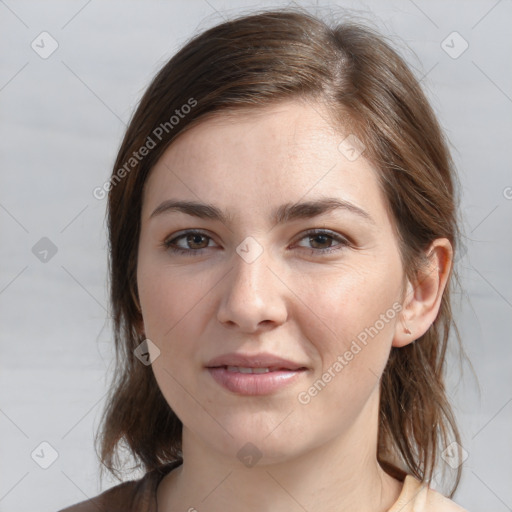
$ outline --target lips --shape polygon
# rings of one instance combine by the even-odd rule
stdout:
[[[267,353],[260,353],[255,355],[251,355],[235,353],[231,353],[216,357],[209,361],[205,366],[208,368],[215,368],[224,367],[229,370],[234,368],[249,369],[267,369],[270,371],[276,371],[280,370],[289,371],[294,371],[307,368],[305,365]]]
[[[206,368],[217,384],[234,394],[247,396],[268,395],[276,392],[296,381],[308,368],[301,364],[270,354],[258,354],[253,356],[233,353],[216,357],[207,363]]]

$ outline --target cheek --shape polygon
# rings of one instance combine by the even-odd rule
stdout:
[[[301,328],[312,343],[311,360],[316,363],[315,370],[306,387],[300,390],[296,398],[302,415],[323,418],[322,423],[316,426],[318,437],[326,439],[350,427],[358,417],[364,423],[373,421],[363,414],[362,410],[378,409],[378,391],[380,378],[388,359],[398,312],[393,306],[398,297],[393,291],[394,287],[385,274],[369,273],[343,273],[334,287],[332,283],[328,293],[310,293],[308,300],[312,310],[324,312],[319,318],[311,313],[301,323]],[[371,401],[376,401],[373,406],[369,405]],[[310,286],[310,290],[319,288]]]
[[[176,332],[185,327],[193,325],[197,319],[197,311],[207,294],[208,287],[197,278],[191,279],[190,272],[186,273],[178,268],[168,268],[160,262],[152,262],[143,260],[139,262],[138,275],[138,286],[140,301],[142,309],[146,336],[151,339],[162,349],[166,349],[169,345],[168,340],[174,338]]]
[[[203,401],[202,393],[197,388],[197,382],[190,378],[201,371],[200,346],[202,318],[206,318],[209,301],[207,291],[211,286],[203,285],[197,279],[191,279],[189,272],[187,276],[177,268],[167,269],[156,263],[152,266],[141,260],[139,264],[138,280],[140,301],[142,307],[146,337],[156,344],[160,351],[158,358],[152,363],[152,369],[159,387],[170,407],[186,425],[206,425],[210,430],[219,427],[199,404],[199,397]]]
[[[385,267],[381,265],[368,265],[363,269],[344,269],[338,273],[302,280],[302,296],[307,298],[306,303],[310,306],[301,322],[301,328],[311,343],[310,358],[317,363],[316,378],[324,376],[326,381],[338,383],[329,387],[348,386],[352,383],[367,383],[372,386],[380,376],[387,361],[394,333],[394,327],[401,309],[398,292],[401,275],[399,266],[392,264]],[[345,375],[344,379],[332,378],[341,374]]]
[[[183,388],[193,393],[195,384],[191,382],[191,376],[201,371],[203,363],[201,348],[205,342],[204,331],[214,312],[212,308],[211,290],[213,283],[200,275],[191,276],[190,271],[176,266],[171,268],[164,263],[141,258],[138,271],[138,284],[146,337],[156,344],[161,354],[152,365],[155,376],[164,395],[173,409],[177,412],[183,408],[177,403],[184,397]],[[187,407],[194,406],[192,401]]]

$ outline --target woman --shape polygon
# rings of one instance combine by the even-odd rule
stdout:
[[[455,472],[454,491],[460,477],[458,431],[444,390],[443,375],[445,354],[452,321],[449,294],[457,232],[452,166],[442,132],[418,84],[405,63],[382,37],[355,23],[331,27],[303,11],[287,9],[254,14],[221,24],[194,38],[163,67],[147,90],[127,130],[108,188],[111,292],[119,366],[106,409],[100,439],[102,463],[113,472],[122,468],[121,449],[125,447],[147,474],[139,480],[124,483],[66,511],[282,510],[443,512],[463,509],[429,487],[435,472]]]

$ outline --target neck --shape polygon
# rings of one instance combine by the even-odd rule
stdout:
[[[371,419],[377,417],[373,407],[367,407],[344,436],[338,436],[306,452],[277,463],[246,467],[237,460],[214,451],[184,427],[183,432],[183,464],[164,478],[158,490],[159,510],[208,510],[213,512],[231,510],[234,503],[243,504],[246,511],[299,512],[319,510],[326,512],[385,512],[394,504],[401,490],[401,483],[385,473],[376,460],[377,438],[377,422]]]

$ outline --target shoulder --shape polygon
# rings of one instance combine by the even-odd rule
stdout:
[[[457,504],[440,493],[430,488],[411,475],[406,475],[401,493],[397,501],[388,512],[468,512]]]
[[[426,503],[425,512],[469,512],[457,504],[436,491],[429,489],[428,491]]]
[[[131,510],[131,503],[137,494],[143,480],[125,482],[114,487],[93,498],[81,502],[61,510],[60,512],[115,512],[120,511],[126,512]]]
[[[93,498],[81,502],[61,510],[58,512],[152,512],[156,511],[156,491],[159,483],[166,474],[179,465],[182,461],[176,461],[153,470],[147,473],[141,479],[124,482],[105,491],[101,494]]]

